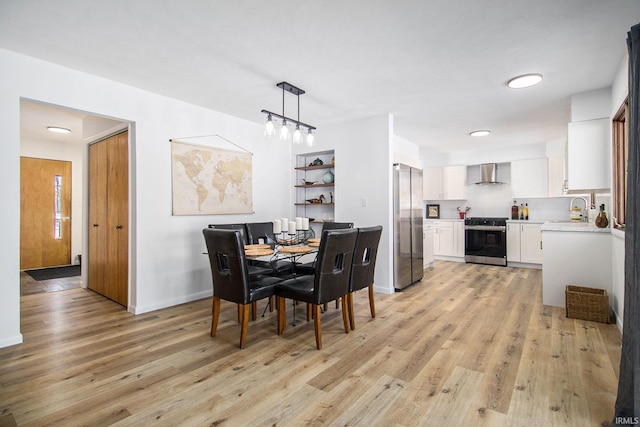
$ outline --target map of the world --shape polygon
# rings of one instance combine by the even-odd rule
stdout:
[[[173,208],[173,215],[226,214],[253,213],[252,192],[252,155],[247,152],[235,151],[190,144],[177,141],[171,141]]]

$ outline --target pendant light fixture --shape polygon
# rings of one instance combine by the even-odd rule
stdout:
[[[305,93],[305,91],[286,82],[279,82],[276,86],[282,89],[282,114],[275,113],[267,110],[261,110],[262,113],[267,114],[265,122],[265,136],[270,137],[274,135],[276,130],[276,125],[274,122],[274,117],[283,120],[279,132],[279,136],[281,140],[291,140],[296,144],[301,144],[303,140],[302,128],[307,128],[306,143],[309,147],[313,146],[314,140],[314,135],[315,127],[300,121],[300,109],[299,96]],[[298,105],[297,120],[285,116],[285,91],[297,96]],[[289,126],[293,128],[292,132]]]

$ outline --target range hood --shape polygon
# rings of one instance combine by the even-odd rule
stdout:
[[[495,163],[480,164],[481,180],[475,183],[479,185],[482,184],[504,184],[501,182],[497,181],[497,164]]]

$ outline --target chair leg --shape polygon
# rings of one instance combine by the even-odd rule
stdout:
[[[216,335],[217,328],[218,324],[220,308],[220,298],[216,296],[213,297],[212,312],[212,319],[211,332],[210,334],[212,337]]]
[[[270,296],[269,299],[269,303],[268,301],[269,307],[269,312],[273,312],[274,308],[274,303],[275,299],[274,296]]]
[[[254,300],[251,304],[251,320],[254,321],[256,320],[257,316],[257,302],[255,301]]]
[[[339,307],[339,305],[340,299],[336,299],[335,302],[335,308],[338,309]]]
[[[285,298],[281,297],[277,297],[277,309],[278,317],[277,330],[277,334],[281,336],[285,330],[286,320],[286,311]]]
[[[341,298],[342,300],[342,314],[345,331],[345,333],[349,334],[349,329],[348,308],[349,306],[347,302],[348,296],[348,294],[346,294]]]
[[[324,304],[323,306],[324,312],[327,312],[328,308],[328,304]]]
[[[371,315],[372,319],[376,317],[375,310],[374,293],[374,289],[373,284],[368,286],[368,290],[369,296],[369,300]]]
[[[241,323],[240,346],[240,348],[243,348],[245,344],[247,333],[249,317],[249,308],[250,304],[242,304]]]
[[[349,320],[350,326],[352,330],[355,330],[355,320],[353,304],[353,300],[354,292],[347,294],[348,312],[349,316]]]
[[[321,321],[320,316],[321,318],[320,309],[320,305],[314,304],[313,303],[314,321],[314,325],[317,348],[319,350],[323,349],[322,348],[322,340],[321,325]]]

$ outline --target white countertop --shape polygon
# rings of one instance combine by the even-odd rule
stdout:
[[[539,224],[543,224],[547,221],[543,220],[508,220],[505,222],[510,223],[521,223],[525,224],[528,223]]]
[[[586,222],[562,222],[548,221],[543,224],[541,231],[566,232],[578,232],[601,233],[610,233],[610,228],[600,228],[596,227],[594,223]]]

